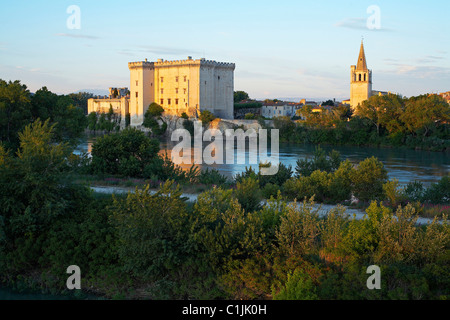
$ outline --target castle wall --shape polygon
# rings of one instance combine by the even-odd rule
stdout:
[[[234,69],[227,65],[206,64],[200,68],[200,111],[208,110],[220,118],[233,119],[234,115]]]
[[[121,119],[121,125],[125,126],[125,119],[126,115],[129,111],[129,100],[126,96],[118,99],[88,99],[88,113],[95,112],[99,114],[103,113],[107,114],[111,106],[115,114],[120,115]]]

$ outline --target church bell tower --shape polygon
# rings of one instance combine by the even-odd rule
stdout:
[[[357,65],[351,65],[351,83],[350,104],[353,111],[355,112],[359,104],[366,100],[370,98],[372,94],[372,70],[367,69],[367,65],[363,42],[362,40]]]

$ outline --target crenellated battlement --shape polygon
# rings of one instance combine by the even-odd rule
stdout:
[[[129,69],[146,68],[153,69],[154,67],[154,62],[148,62],[147,59],[145,61],[133,62],[129,62],[128,65]]]
[[[159,59],[155,62],[142,61],[138,62],[132,62],[128,63],[129,69],[142,68],[168,67],[185,66],[190,65],[201,66],[222,68],[226,68],[234,70],[236,65],[233,63],[219,62],[211,60],[207,60],[204,58],[194,60],[192,57],[189,57],[185,60],[180,60],[166,61],[162,59]]]

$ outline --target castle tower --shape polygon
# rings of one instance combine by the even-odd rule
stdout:
[[[143,124],[145,114],[150,104],[155,101],[154,78],[155,68],[153,62],[148,62],[147,59],[145,61],[137,62],[132,62],[128,64],[130,72],[130,100],[129,104],[130,122],[130,126],[139,126]]]
[[[355,111],[359,104],[366,100],[370,98],[372,94],[372,71],[367,68],[367,64],[366,59],[363,42],[361,42],[360,52],[359,55],[357,65],[351,65],[351,83],[350,104],[353,111]]]

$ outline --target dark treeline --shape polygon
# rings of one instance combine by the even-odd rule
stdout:
[[[33,94],[19,81],[7,82],[0,79],[0,137],[3,144],[14,151],[19,145],[18,132],[20,132],[30,123],[38,119],[44,121],[48,119],[55,126],[53,135],[55,140],[64,140],[75,144],[84,131],[87,125],[87,120],[85,115],[87,110],[87,99],[92,96],[86,93],[82,93],[66,95],[58,95],[50,91],[45,87],[38,90]]]

